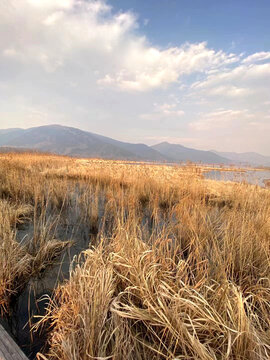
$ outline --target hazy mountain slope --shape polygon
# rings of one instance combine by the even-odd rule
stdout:
[[[49,126],[44,126],[27,129],[16,137],[15,137],[1,145],[37,149],[43,151],[48,151],[65,155],[113,158],[117,159],[121,158],[129,159],[133,159],[134,155],[130,152],[124,150],[118,147],[101,141],[90,133],[74,128],[56,125],[51,125]]]
[[[116,159],[135,160],[143,160],[162,161],[167,159],[158,152],[143,144],[128,144],[95,134],[70,127],[55,125],[44,126],[31,128],[24,130],[19,129],[16,131],[12,129],[4,131],[4,134],[0,134],[1,141],[0,146],[6,146],[19,147],[35,149],[42,151],[48,151],[66,155],[88,157],[96,157]]]
[[[226,157],[231,159],[234,161],[247,164],[256,165],[266,166],[270,166],[270,158],[269,156],[265,156],[255,152],[238,153],[232,152],[218,152],[214,150],[210,150],[220,156]]]
[[[13,153],[34,152],[39,151],[37,150],[24,148],[18,147],[10,147],[0,146],[0,153]]]
[[[221,163],[225,164],[236,163],[254,164],[259,165],[270,166],[270,158],[256,153],[247,153],[241,154],[225,152],[205,151],[188,148],[178,144],[172,144],[165,142],[155,145],[151,147],[144,144],[133,144],[116,140],[100,135],[80,130],[76,128],[57,125],[49,125],[23,129],[16,128],[0,130],[0,147],[2,147],[2,151],[7,151],[3,148],[12,148],[15,152],[18,149],[30,149],[73,156],[88,157],[95,157],[109,159],[115,159],[145,161],[172,162],[188,161],[217,164]]]
[[[9,142],[11,141],[20,135],[24,133],[25,130],[24,129],[16,128],[13,128],[9,129],[4,129],[0,130],[0,146],[4,145]]]
[[[105,142],[112,144],[128,151],[131,152],[136,155],[136,157],[142,158],[147,160],[156,161],[170,161],[171,159],[151,147],[141,143],[137,144],[127,143],[128,142],[123,142],[106,137],[101,135],[93,134],[96,138],[100,139]]]
[[[175,161],[190,161],[194,162],[213,163],[222,163],[227,164],[231,162],[230,160],[226,158],[209,151],[204,151],[188,148],[178,144],[171,144],[167,142],[164,142],[159,144],[152,146],[152,148],[158,151],[165,156],[172,158]]]

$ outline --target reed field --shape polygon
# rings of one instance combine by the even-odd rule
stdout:
[[[19,298],[29,285],[35,283],[36,301],[45,300],[45,311],[29,320],[29,331],[34,342],[36,334],[43,334],[43,343],[30,357],[42,360],[82,360],[99,359],[126,360],[199,359],[266,360],[270,358],[270,189],[244,183],[224,182],[204,179],[202,165],[174,166],[92,159],[80,159],[42,154],[0,154],[0,317],[6,324],[11,324]],[[57,267],[58,275],[63,271],[60,264],[65,254],[71,254],[68,261],[68,274],[58,277],[50,294],[38,290],[39,283]],[[10,331],[17,338],[15,327],[10,325]]]

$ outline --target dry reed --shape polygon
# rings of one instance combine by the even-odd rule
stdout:
[[[5,261],[7,273],[0,273],[0,301],[2,312],[7,311],[8,294],[16,292],[18,282],[45,267],[60,253],[65,244],[53,243],[55,226],[67,223],[69,208],[73,209],[79,219],[89,230],[90,247],[74,259],[69,280],[58,286],[39,325],[50,325],[47,347],[37,358],[51,360],[130,359],[236,359],[265,360],[270,358],[270,191],[252,185],[211,181],[202,179],[202,169],[197,166],[180,167],[95,160],[80,160],[34,154],[14,154],[1,157],[0,190],[1,206],[12,208],[10,217],[5,211],[0,211],[4,219],[1,234],[5,240],[1,245],[6,247],[1,253],[1,261]],[[16,225],[30,219],[38,229],[29,244],[19,244],[16,240]]]

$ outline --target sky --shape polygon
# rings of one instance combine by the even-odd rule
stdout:
[[[200,149],[238,152],[255,151],[270,156],[270,0],[107,0],[0,0],[0,128],[28,127],[52,124],[71,126],[124,141],[145,143],[150,145],[166,141]]]

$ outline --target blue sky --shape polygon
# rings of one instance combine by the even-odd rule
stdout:
[[[214,149],[222,151],[256,151],[270,156],[270,2],[265,0],[251,1],[183,0],[21,0],[0,0],[0,128],[36,126],[55,123],[76,127],[126,141],[153,144],[163,141],[167,141],[201,149]]]
[[[270,4],[268,0],[179,0],[112,0],[111,3],[114,7],[116,11],[126,11],[131,10],[139,16],[142,27],[141,32],[146,35],[152,42],[166,47],[169,43],[178,46],[185,42],[202,42],[207,40],[210,47],[219,48],[230,51],[233,48],[237,48],[237,52],[245,52],[250,53],[260,51],[267,51],[270,47]],[[145,19],[149,24],[143,28]]]

